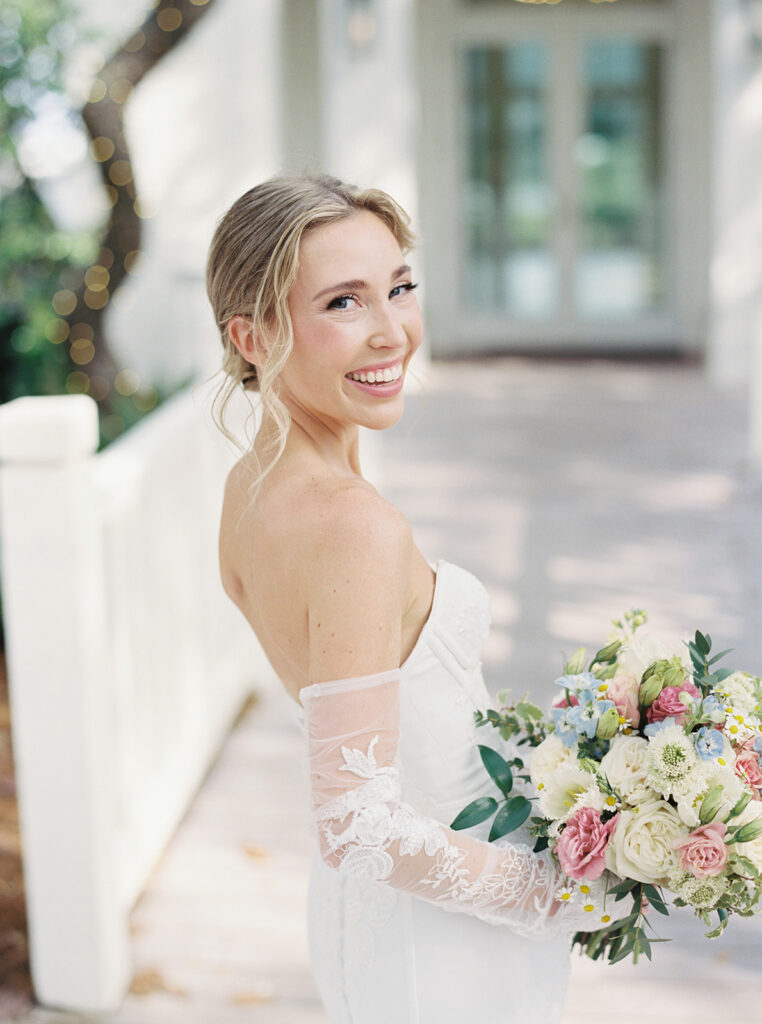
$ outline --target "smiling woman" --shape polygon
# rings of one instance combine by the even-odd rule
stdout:
[[[526,843],[488,842],[479,824],[456,832],[446,824],[463,804],[493,793],[478,755],[473,712],[489,703],[478,656],[489,625],[488,594],[471,574],[442,560],[432,565],[420,554],[405,518],[362,477],[358,451],[359,428],[387,429],[401,418],[405,372],[422,338],[422,323],[406,253],[411,241],[406,216],[384,192],[355,189],[332,179],[275,179],[248,192],[221,221],[211,246],[208,280],[232,388],[252,372],[262,394],[263,414],[259,432],[226,481],[218,552],[223,586],[250,624],[289,696],[305,736],[304,764],[311,791],[314,856],[310,885],[309,936],[315,979],[333,1024],[411,1024],[425,1021],[500,1020],[505,1024],[552,1024],[559,1021],[568,971],[568,943],[563,932],[578,928],[580,911],[561,900],[561,877],[546,853],[534,854]]]

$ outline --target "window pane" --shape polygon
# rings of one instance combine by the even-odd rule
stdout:
[[[547,154],[548,142],[547,50],[540,42],[521,42],[505,47],[474,47],[465,52],[466,173],[465,190],[466,263],[463,276],[464,304],[469,308],[528,317],[547,316],[555,307],[556,269],[550,248],[551,212]]]
[[[577,311],[587,316],[634,316],[658,309],[665,293],[663,162],[660,132],[661,119],[663,51],[659,45],[610,40],[590,42],[585,47],[583,63],[586,132],[577,142],[575,153],[580,191],[580,251],[575,277]]]

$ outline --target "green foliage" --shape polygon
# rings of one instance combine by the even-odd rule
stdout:
[[[99,239],[93,231],[68,232],[56,226],[41,199],[34,181],[26,175],[19,159],[18,145],[24,128],[35,119],[41,104],[56,98],[66,106],[63,77],[66,57],[78,38],[91,31],[78,29],[74,14],[80,14],[71,0],[4,0],[0,6],[0,403],[25,395],[76,393],[89,390],[100,403],[107,392],[109,409],[101,408],[101,448],[188,382],[188,378],[160,387],[145,384],[137,393],[124,393],[101,378],[100,394],[90,384],[86,367],[72,360],[67,334],[69,329],[51,303],[55,295],[62,290],[75,291],[83,281],[84,272],[99,255]],[[73,124],[82,125],[74,111],[70,115]]]
[[[78,368],[71,361],[64,345],[52,343],[46,332],[55,315],[50,303],[55,291],[75,283],[79,264],[87,261],[98,249],[94,238],[57,229],[18,160],[17,145],[21,131],[34,117],[38,103],[52,94],[62,94],[62,68],[66,46],[74,29],[66,19],[70,10],[62,0],[6,0],[0,11],[0,402],[22,395],[65,392],[67,375]]]

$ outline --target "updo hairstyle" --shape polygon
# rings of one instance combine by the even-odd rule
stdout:
[[[329,176],[307,177],[274,177],[245,192],[219,221],[208,254],[206,277],[207,293],[220,331],[223,353],[221,371],[225,376],[212,401],[212,416],[219,429],[242,452],[248,451],[225,426],[225,409],[236,390],[259,391],[263,424],[269,417],[276,426],[275,438],[261,462],[255,459],[253,486],[254,490],[279,459],[285,446],[290,425],[289,412],[278,396],[277,381],[290,356],[293,344],[293,333],[287,299],[298,273],[300,245],[305,232],[315,227],[344,219],[359,211],[370,211],[379,217],[391,231],[403,252],[410,250],[414,240],[408,215],[388,194],[376,189],[360,189]],[[264,364],[256,368],[244,358],[230,339],[228,328],[230,319],[239,314],[252,322],[253,330],[267,337],[268,349]]]

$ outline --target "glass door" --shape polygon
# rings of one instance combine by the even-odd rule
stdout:
[[[465,318],[490,346],[517,332],[551,343],[567,340],[588,343],[614,336],[636,340],[668,334],[673,302],[670,272],[667,107],[667,41],[659,39],[578,31],[465,44],[461,49],[461,214],[460,305]]]

